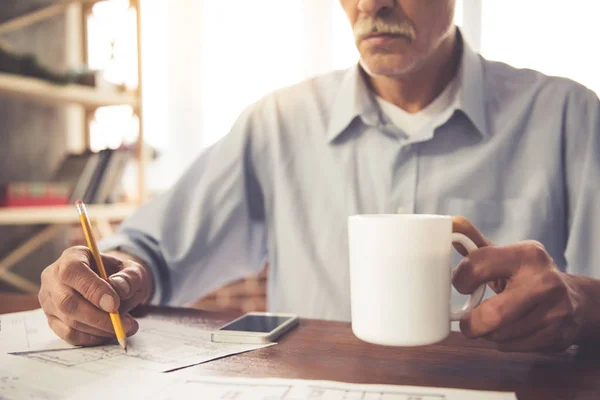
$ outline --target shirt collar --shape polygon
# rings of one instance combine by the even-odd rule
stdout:
[[[483,65],[483,58],[473,50],[466,41],[459,28],[457,28],[459,40],[462,42],[462,53],[461,62],[458,73],[459,83],[459,91],[457,108],[463,111],[477,129],[482,136],[487,137],[489,133],[487,122],[485,88]]]
[[[335,99],[333,105],[327,133],[328,142],[332,142],[347,129],[356,117],[360,117],[366,124],[374,126],[383,123],[373,95],[366,82],[361,66],[357,63],[347,71],[342,80],[341,86]],[[456,108],[462,110],[483,137],[488,135],[487,122],[485,107],[485,98],[482,59],[467,43],[459,28],[457,28],[458,38],[462,45],[462,52],[460,65],[457,74],[459,90]]]
[[[346,130],[356,117],[360,117],[364,122],[370,125],[376,125],[379,121],[379,112],[372,92],[368,87],[365,77],[363,76],[364,72],[358,63],[346,71],[342,80],[341,85],[333,104],[332,111],[327,133],[327,138],[330,143]]]

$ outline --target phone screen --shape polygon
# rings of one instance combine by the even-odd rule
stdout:
[[[219,330],[232,331],[239,331],[254,332],[267,333],[273,330],[290,319],[290,317],[255,315],[247,315],[242,318],[227,325]]]

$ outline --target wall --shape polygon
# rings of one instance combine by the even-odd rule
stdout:
[[[19,180],[45,180],[57,166],[65,151],[66,144],[64,114],[63,109],[50,106],[44,106],[0,94],[0,182]],[[65,26],[63,17],[59,16],[36,24],[27,28],[4,35],[0,39],[16,51],[34,53],[43,64],[53,68],[64,68],[64,50]],[[39,275],[42,269],[57,258],[64,248],[66,241],[64,236],[60,236],[41,248],[38,252],[22,261],[12,270],[27,278],[39,281]],[[28,236],[41,228],[36,226],[0,226],[0,258],[24,241]],[[0,21],[4,21],[12,17],[52,3],[57,0],[2,0],[0,11]],[[13,287],[0,283],[0,291],[14,291]]]

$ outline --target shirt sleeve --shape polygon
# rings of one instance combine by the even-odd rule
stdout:
[[[99,242],[100,251],[116,249],[126,252],[141,259],[151,268],[154,279],[154,291],[150,303],[161,305],[183,305],[194,300],[226,283],[260,270],[266,261],[266,236],[263,193],[255,173],[254,150],[258,146],[255,139],[252,107],[248,108],[238,119],[225,137],[200,155],[168,191],[153,198],[143,205],[121,224],[116,234]]]
[[[568,205],[568,236],[565,254],[567,262],[567,272],[600,279],[600,99],[590,90],[586,89],[572,94],[565,124],[565,154],[566,198]]]

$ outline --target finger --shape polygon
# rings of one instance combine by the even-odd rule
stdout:
[[[124,270],[108,278],[122,298],[120,311],[125,313],[130,311],[139,305],[148,301],[150,288],[148,272],[145,268],[136,262],[132,261],[126,261]]]
[[[101,331],[108,333],[113,332],[112,324],[108,313],[99,309],[91,304],[72,288],[64,285],[57,285],[55,289],[50,293],[52,306],[48,306],[48,312],[53,315],[58,317],[64,322],[69,321],[68,325],[74,328],[75,323],[79,322],[83,324],[92,326]]]
[[[118,272],[109,277],[109,281],[119,295],[121,299],[130,299],[140,294],[145,294],[147,287],[147,273],[144,267],[133,261],[125,261],[123,264],[124,267]]]
[[[84,331],[78,328],[83,325],[87,326],[108,334],[114,335],[114,328],[108,313],[97,308],[72,289],[64,285],[59,287],[51,294],[55,309],[49,308],[49,312],[61,319],[63,323],[74,329]],[[135,328],[132,321],[123,321],[123,329],[127,332]],[[86,333],[95,334],[88,330]]]
[[[452,228],[453,232],[461,233],[465,235],[471,239],[479,248],[489,246],[492,244],[469,220],[464,217],[460,216],[454,216],[452,220],[453,224]],[[461,255],[466,256],[468,253],[462,245],[458,243],[454,243],[454,246],[457,251],[461,253]]]
[[[547,290],[542,298],[539,298],[536,305],[526,314],[525,314],[512,324],[503,327],[489,334],[485,339],[501,343],[526,338],[543,327],[551,324],[555,324],[567,335],[578,332],[578,324],[572,315],[570,305],[565,306],[564,302],[558,301],[557,303],[555,294],[557,290]]]
[[[522,338],[506,342],[499,344],[498,349],[507,352],[535,352],[556,351],[560,351],[564,350],[568,347],[569,343],[563,335],[556,323],[550,323],[542,327],[532,334]]]
[[[98,345],[106,343],[109,339],[105,337],[96,336],[73,329],[54,316],[48,316],[48,323],[51,328],[60,338],[73,345],[90,346]]]
[[[60,263],[58,267],[58,277],[61,282],[77,291],[87,300],[97,307],[107,312],[113,312],[117,311],[120,305],[120,300],[118,295],[109,283],[105,281],[91,269],[91,263],[92,257],[90,252],[87,248],[79,246],[64,251],[69,253],[64,262]]]
[[[38,301],[41,307],[45,313],[48,313],[48,308],[51,303],[50,295],[51,296],[49,289],[48,291],[48,284],[42,283],[38,295]]]
[[[94,336],[104,337],[110,339],[114,339],[116,336],[116,334],[113,327],[111,332],[107,332],[98,329],[92,326],[87,325],[79,321],[71,319],[67,319],[65,320],[61,320],[64,324],[73,329],[81,332],[90,334]],[[122,316],[121,320],[123,325],[123,329],[124,329],[127,336],[131,336],[135,334],[139,329],[139,325],[137,321],[127,314],[127,315]]]
[[[122,313],[122,319],[123,323],[132,326],[132,328],[126,331],[126,336],[131,336],[135,334],[139,329],[139,323],[128,313]]]
[[[469,338],[476,338],[487,335],[503,327],[507,327],[519,318],[531,311],[540,302],[544,295],[544,291],[530,291],[519,289],[515,290],[508,290],[500,294],[486,300],[462,318],[460,322],[460,328],[464,335]]]
[[[93,336],[102,337],[109,339],[114,338],[115,336],[114,332],[107,332],[81,322],[70,318],[62,319],[56,316],[53,316],[60,320],[63,324],[72,329],[80,332],[89,334]]]
[[[529,336],[549,323],[547,316],[548,311],[552,307],[542,302],[538,302],[530,311],[524,314],[511,324],[501,327],[485,336],[484,339],[498,343],[503,343],[509,341],[514,341],[518,339],[522,339]]]
[[[124,262],[121,260],[112,256],[105,254],[101,254],[102,261],[106,271],[109,276],[114,274],[120,271],[124,268]]]
[[[457,291],[462,294],[471,294],[479,285],[502,278],[510,278],[521,264],[522,253],[520,244],[506,246],[490,246],[477,249],[462,259],[458,266],[454,269],[452,277],[452,282]]]

